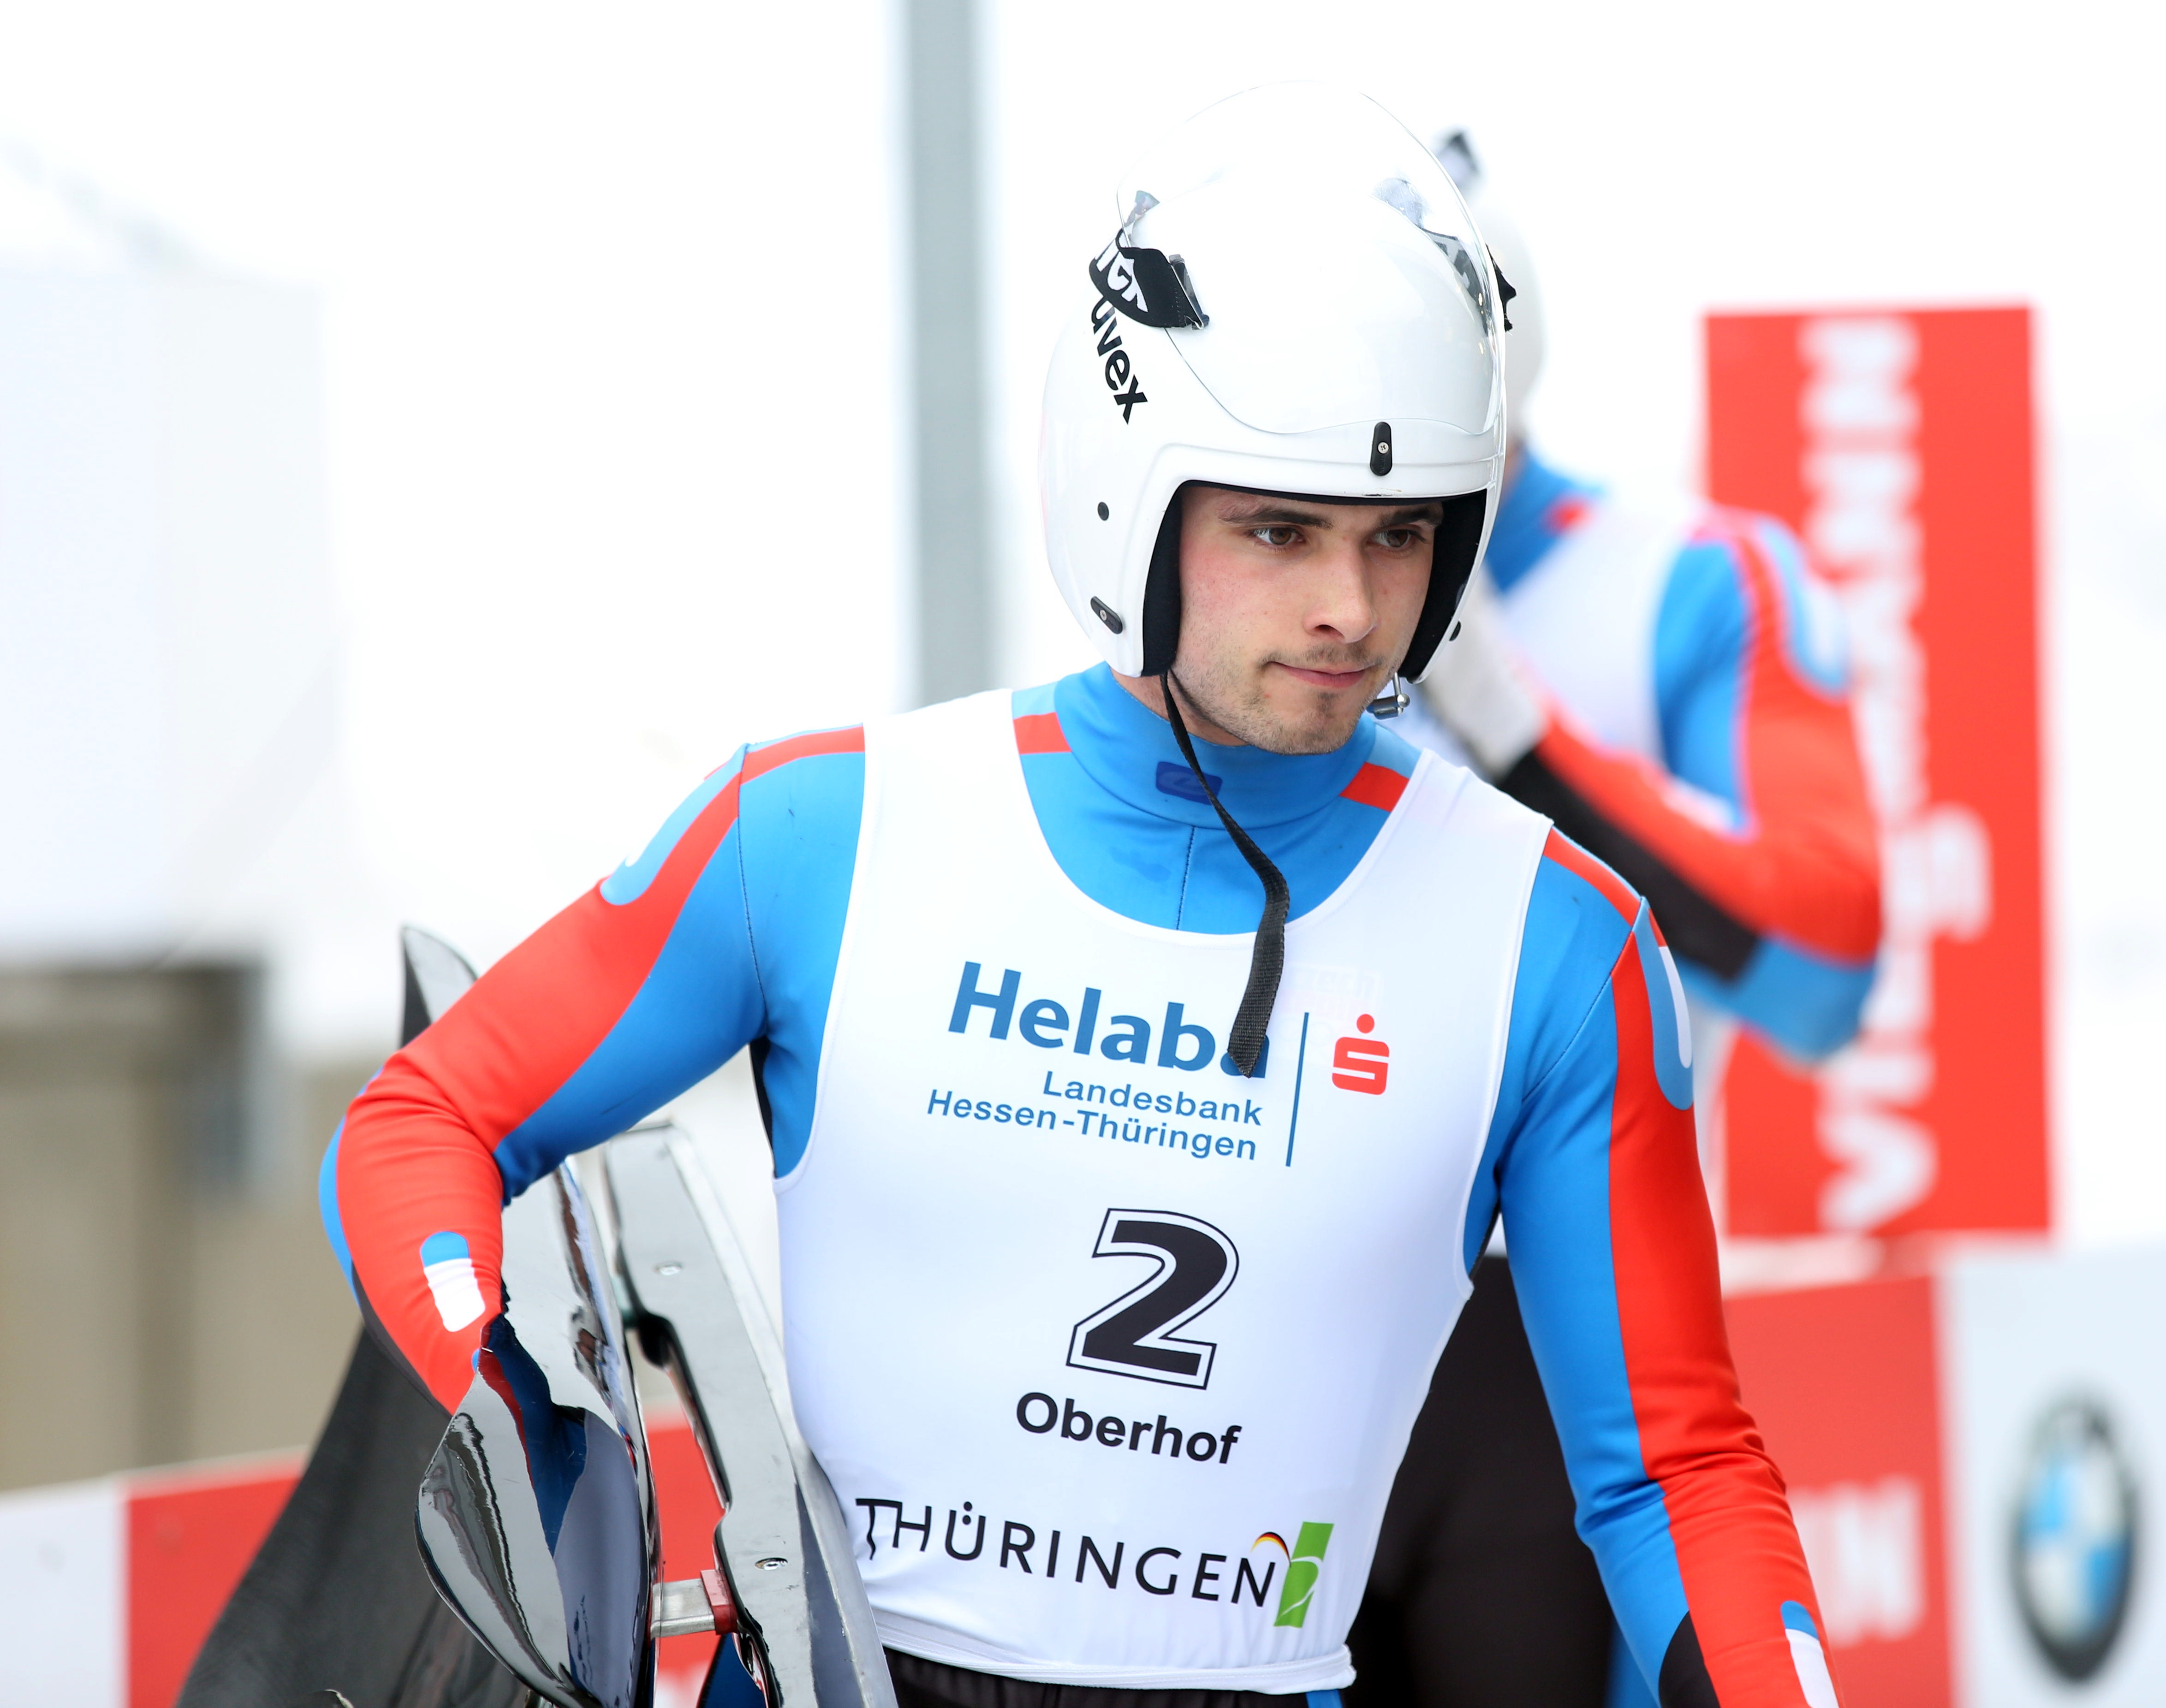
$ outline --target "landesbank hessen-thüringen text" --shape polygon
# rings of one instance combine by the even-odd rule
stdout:
[[[1041,1068],[1041,1083],[1022,1094],[978,1097],[974,1088],[935,1085],[928,1092],[926,1115],[1057,1131],[1182,1152],[1195,1160],[1256,1161],[1261,1129],[1264,1108],[1249,1098],[1197,1094],[1186,1088],[1157,1091],[1139,1082],[1082,1078]],[[987,1041],[1016,1042],[1180,1073],[1199,1073],[1216,1062],[1223,1074],[1238,1076],[1210,1031],[1190,1019],[1185,1003],[1166,1000],[1156,1020],[1133,1014],[1104,1014],[1104,992],[1086,985],[1071,1007],[1054,996],[1022,999],[1022,973],[1006,968],[994,988],[985,988],[981,963],[969,961],[963,967],[948,1030],[968,1036],[980,1010],[985,1010]],[[1252,1078],[1261,1079],[1268,1068],[1268,1050]]]

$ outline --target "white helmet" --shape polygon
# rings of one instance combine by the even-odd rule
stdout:
[[[1514,435],[1524,435],[1527,422],[1526,401],[1539,377],[1545,353],[1545,319],[1540,278],[1521,229],[1494,190],[1464,129],[1446,133],[1436,145],[1435,154],[1461,193],[1497,267],[1513,288],[1508,310],[1510,358],[1506,374],[1507,414]]]
[[[1209,108],[1167,138],[1128,174],[1117,200],[1125,221],[1088,269],[1096,291],[1061,335],[1046,387],[1040,468],[1050,567],[1073,614],[1117,672],[1154,675],[1171,665],[1180,627],[1178,490],[1190,482],[1345,502],[1445,501],[1429,590],[1401,673],[1417,680],[1436,651],[1486,539],[1505,455],[1502,308],[1496,271],[1457,190],[1430,151],[1367,98],[1320,84],[1291,84],[1253,90]]]

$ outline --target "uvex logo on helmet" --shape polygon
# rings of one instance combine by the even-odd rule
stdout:
[[[1100,334],[1096,350],[1104,361],[1104,377],[1125,422],[1132,421],[1134,405],[1149,401],[1117,329],[1118,317],[1124,316],[1141,324],[1162,329],[1200,326],[1207,323],[1194,302],[1181,260],[1155,250],[1124,245],[1117,233],[1089,266],[1089,274],[1102,300],[1092,307],[1091,325]]]
[[[1110,300],[1101,300],[1092,306],[1091,319],[1092,329],[1099,333],[1096,351],[1104,360],[1103,373],[1107,387],[1114,393],[1113,401],[1122,410],[1124,422],[1131,419],[1134,405],[1149,401],[1138,378],[1133,378],[1133,363],[1118,332],[1118,318]]]

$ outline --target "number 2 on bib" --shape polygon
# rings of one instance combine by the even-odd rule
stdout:
[[[1118,1209],[1107,1210],[1091,1256],[1152,1258],[1158,1265],[1155,1273],[1075,1326],[1066,1363],[1072,1367],[1198,1389],[1207,1386],[1217,1347],[1214,1342],[1176,1338],[1174,1331],[1187,1326],[1223,1296],[1238,1273],[1239,1253],[1228,1235],[1206,1221],[1175,1212]]]

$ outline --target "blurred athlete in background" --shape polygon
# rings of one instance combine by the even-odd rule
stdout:
[[[1877,844],[1846,698],[1846,672],[1835,602],[1810,579],[1798,540],[1774,519],[1692,501],[1624,503],[1551,467],[1529,446],[1524,402],[1541,370],[1545,332],[1540,283],[1519,229],[1487,187],[1464,132],[1438,145],[1504,277],[1514,285],[1507,376],[1510,446],[1499,515],[1461,612],[1462,630],[1397,731],[1475,769],[1602,858],[1650,900],[1690,1004],[1698,1105],[1709,1107],[1740,1024],[1804,1062],[1826,1055],[1852,1036],[1872,977],[1879,926]],[[1459,1708],[1519,1700],[1559,1708],[1654,1700],[1619,1647],[1593,1558],[1572,1531],[1573,1493],[1536,1373],[1545,1351],[1540,1323],[1523,1325],[1510,1268],[1502,1254],[1485,1257],[1395,1484],[1366,1602],[1350,1639],[1359,1674],[1350,1703]]]
[[[1501,1217],[1593,1552],[1640,1669],[1674,1701],[1735,1708],[1831,1708],[1812,1589],[1775,1471],[1735,1394],[1694,1146],[1684,1004],[1645,902],[1535,812],[1381,727],[1365,709],[1438,654],[1487,532],[1504,461],[1499,285],[1456,191],[1427,150],[1368,102],[1302,85],[1236,97],[1175,132],[1133,174],[1048,378],[1042,464],[1049,556],[1065,600],[1106,662],[1078,676],[744,750],[693,795],[647,849],[496,965],[362,1091],[324,1163],[325,1220],[369,1321],[448,1410],[499,1354],[501,1202],[751,1047],[775,1156],[790,1394],[798,1424],[865,1538],[860,1563],[903,1708],[1234,1708],[1333,1704],[1392,1475],[1478,1257]],[[800,577],[849,540],[825,512],[806,515]],[[817,599],[790,644],[818,653]]]

